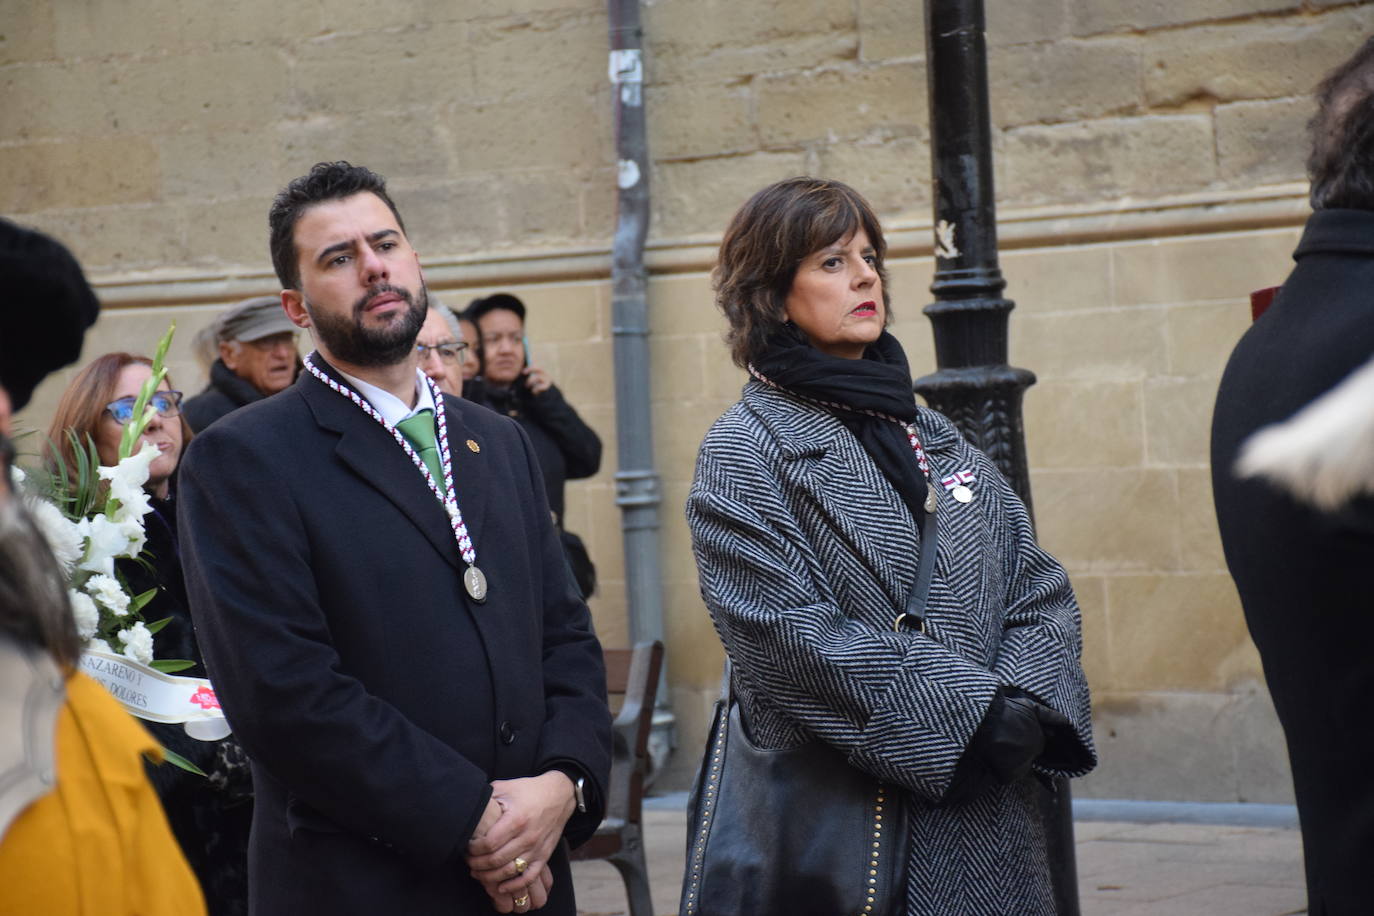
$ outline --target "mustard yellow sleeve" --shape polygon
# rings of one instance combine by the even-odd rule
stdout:
[[[97,683],[79,672],[67,681],[67,699],[59,714],[56,733],[57,787],[34,803],[18,817],[0,844],[0,915],[42,913],[50,916],[127,914],[181,916],[206,913],[201,891],[177,844],[141,762],[143,755],[161,756],[157,742]]]

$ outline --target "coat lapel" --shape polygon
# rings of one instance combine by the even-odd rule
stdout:
[[[297,383],[319,426],[339,435],[335,455],[360,478],[389,499],[451,566],[460,571],[464,565],[445,510],[426,485],[424,478],[388,431],[349,400],[341,396],[307,373],[303,373]],[[454,473],[459,505],[475,544],[480,542],[474,525],[480,520],[483,501],[474,497],[473,491],[483,489],[466,479],[473,475],[455,452]],[[456,444],[464,452],[469,451],[462,444],[467,437],[461,423],[455,424],[456,411],[446,410],[451,451]],[[321,359],[315,364],[346,388],[350,386]]]
[[[900,497],[848,429],[829,412],[755,383],[746,391],[745,400],[775,435],[785,461],[780,472],[785,486],[805,496],[822,515],[821,524],[841,540],[860,558],[896,608],[903,606],[915,575],[919,554],[919,539],[916,525]]]

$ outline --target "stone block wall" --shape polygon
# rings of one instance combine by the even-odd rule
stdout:
[[[1069,566],[1085,610],[1085,662],[1096,694],[1103,767],[1079,791],[1113,797],[1280,801],[1288,798],[1282,743],[1216,542],[1205,441],[1219,368],[1248,319],[1248,291],[1282,281],[1304,212],[1303,160],[1311,86],[1374,30],[1374,3],[1324,0],[986,0],[998,192],[1012,320],[1012,362],[1038,373],[1025,405],[1035,501],[1043,542]],[[267,258],[265,214],[273,192],[320,159],[350,158],[387,175],[435,292],[451,305],[498,288],[526,298],[533,352],[608,444],[601,474],[569,486],[569,526],[586,537],[603,579],[592,609],[607,644],[628,640],[618,513],[614,505],[615,438],[608,256],[615,176],[604,4],[598,0],[512,0],[496,7],[467,0],[319,0],[301,4],[115,1],[42,4],[0,0],[0,213],[57,234],[82,258],[107,307],[85,351],[148,350],[173,317],[180,324],[171,367],[180,387],[195,392],[204,378],[189,341],[229,301],[276,290]],[[934,367],[929,328],[929,135],[921,4],[896,0],[647,0],[642,4],[654,206],[650,248],[655,448],[664,491],[663,570],[670,673],[680,750],[662,779],[671,788],[689,779],[719,675],[720,649],[698,596],[682,510],[700,435],[737,394],[743,377],[728,361],[708,283],[712,249],[732,211],[762,184],[799,172],[841,177],[870,196],[891,235],[896,332],[920,372]],[[72,369],[46,382],[21,422],[42,429]]]

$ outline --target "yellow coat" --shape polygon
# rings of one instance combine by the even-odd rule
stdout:
[[[0,916],[67,916],[74,913],[107,916],[194,916],[206,913],[201,891],[172,834],[160,804],[143,770],[142,755],[161,756],[157,742],[96,682],[77,672],[67,682],[67,699],[57,718],[57,788],[23,810],[0,842]]]

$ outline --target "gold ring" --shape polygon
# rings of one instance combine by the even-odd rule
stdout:
[[[528,862],[521,857],[517,857],[512,861],[517,875],[520,875],[524,873],[528,867]]]
[[[513,899],[514,906],[519,907],[525,907],[529,905],[530,901],[529,894],[527,893],[519,897]]]

